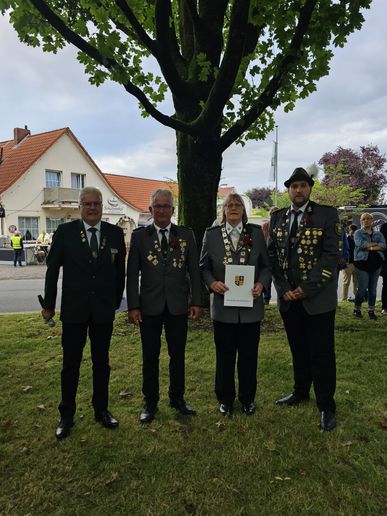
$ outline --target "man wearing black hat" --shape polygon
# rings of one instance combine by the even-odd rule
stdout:
[[[320,411],[320,427],[324,430],[334,430],[336,423],[334,394],[336,381],[336,371],[334,345],[334,324],[337,301],[337,267],[340,254],[339,247],[341,232],[338,214],[335,208],[321,205],[309,200],[314,181],[303,168],[296,168],[290,178],[284,183],[288,190],[291,206],[274,213],[271,218],[269,244],[269,253],[273,269],[273,278],[278,296],[278,305],[284,324],[293,358],[294,388],[292,393],[276,401],[280,405],[292,406],[308,400],[310,388],[313,382],[317,405]]]

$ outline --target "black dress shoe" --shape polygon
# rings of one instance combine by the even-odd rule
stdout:
[[[96,413],[95,415],[95,419],[96,421],[101,423],[104,427],[108,428],[113,429],[117,428],[119,424],[118,420],[107,410],[105,410],[100,413]]]
[[[256,407],[254,403],[251,403],[247,404],[243,404],[242,407],[242,411],[244,414],[249,416],[254,414],[256,411]]]
[[[296,405],[309,400],[309,396],[301,396],[294,394],[296,393],[292,393],[278,400],[277,399],[275,403],[279,405],[285,405],[289,406]]]
[[[176,400],[170,401],[170,406],[178,411],[183,415],[196,415],[196,410],[183,399],[179,399],[181,400]]]
[[[156,407],[152,407],[145,404],[142,411],[140,415],[140,422],[143,423],[150,423],[154,418],[157,411],[157,405]]]
[[[59,440],[66,438],[70,433],[71,428],[74,424],[73,420],[71,419],[62,418],[59,423],[56,429],[55,434],[56,438]]]
[[[219,406],[219,411],[222,415],[227,416],[231,416],[233,412],[233,406],[234,405],[230,404],[221,403]]]
[[[321,411],[320,416],[320,428],[325,431],[329,431],[333,430],[336,426],[336,417],[334,412],[330,411]]]

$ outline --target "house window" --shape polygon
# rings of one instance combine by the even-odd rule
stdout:
[[[25,240],[26,239],[26,235],[28,231],[28,237],[31,237],[32,240],[36,240],[39,234],[38,223],[38,217],[18,217],[18,229]]]
[[[45,175],[46,173],[46,188],[57,188],[61,186],[61,173],[60,171],[46,170]]]
[[[58,226],[66,221],[65,220],[64,218],[51,218],[47,217],[46,220],[46,229],[47,233],[54,233]]]
[[[76,189],[81,189],[85,187],[85,174],[81,174],[71,173],[71,188]]]

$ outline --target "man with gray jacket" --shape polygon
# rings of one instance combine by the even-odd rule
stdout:
[[[334,325],[337,300],[337,267],[340,255],[339,247],[342,231],[337,211],[334,207],[320,205],[309,200],[314,181],[303,168],[296,168],[290,178],[284,183],[288,190],[291,206],[275,212],[271,218],[268,250],[273,269],[273,280],[277,291],[279,308],[284,324],[293,358],[294,386],[292,393],[280,399],[275,403],[285,406],[292,406],[308,400],[311,386],[313,384],[317,405],[320,411],[320,427],[324,430],[333,430],[336,424],[334,393],[336,382],[336,370],[334,346]]]
[[[172,224],[171,219],[174,210],[172,191],[160,189],[153,192],[149,209],[154,219],[153,225],[136,229],[132,234],[127,267],[127,286],[128,316],[129,322],[140,326],[143,357],[143,383],[144,405],[139,422],[148,423],[154,419],[159,399],[159,359],[161,344],[161,334],[164,326],[170,360],[169,364],[170,382],[169,390],[170,406],[184,415],[195,415],[195,410],[184,400],[185,380],[185,349],[189,314],[194,320],[200,316],[201,294],[200,276],[198,262],[198,254],[193,231],[186,227]],[[190,278],[188,282],[187,272]]]

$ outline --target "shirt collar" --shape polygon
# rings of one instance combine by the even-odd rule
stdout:
[[[93,227],[97,229],[97,231],[101,231],[101,221],[99,221],[96,225],[92,226],[88,224],[83,220],[83,223],[85,227],[86,232],[87,232],[89,228]]]
[[[297,207],[297,208],[292,205],[291,208],[292,210],[296,210],[295,211],[304,213],[305,210],[309,202],[308,200],[303,206],[299,207]]]
[[[155,230],[156,228],[157,233],[159,233],[160,229],[164,229],[167,230],[167,234],[170,231],[171,227],[171,223],[169,223],[165,228],[161,228],[155,224],[154,223]]]
[[[226,221],[226,226],[225,224],[227,234],[229,234],[235,229],[237,230],[239,234],[241,234],[243,227],[243,222],[241,221],[235,228],[232,226],[227,222]]]

